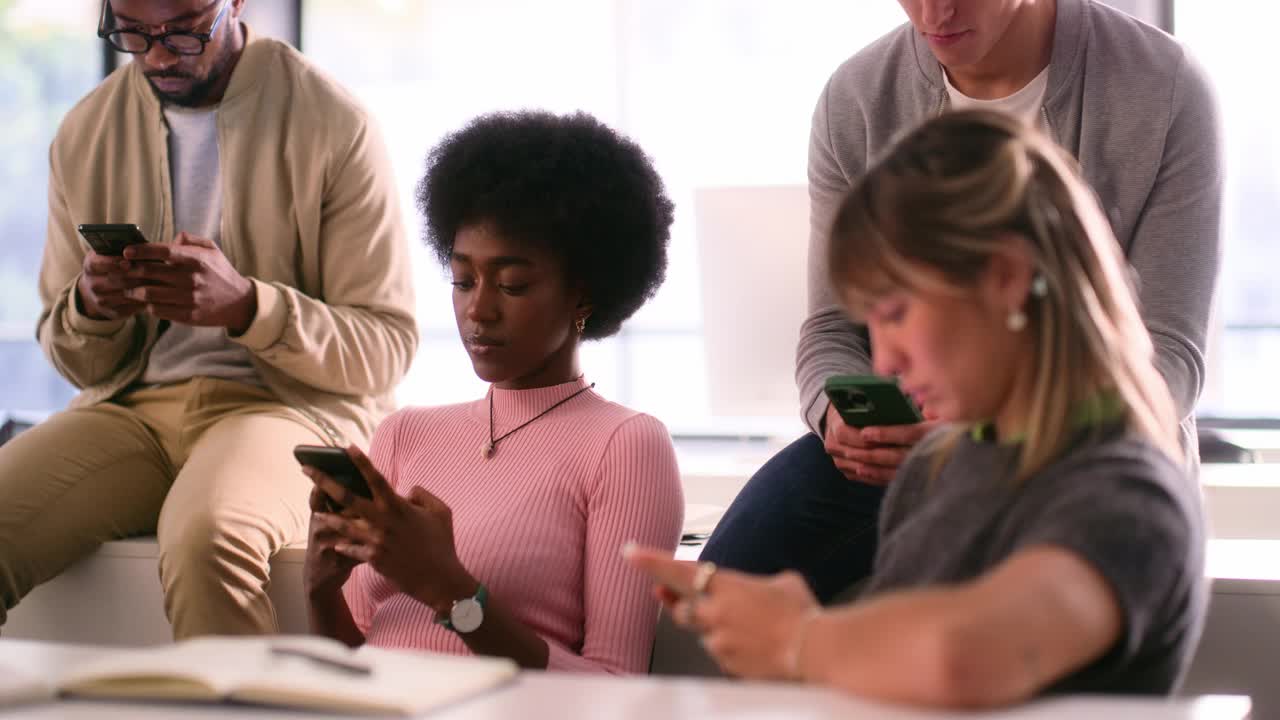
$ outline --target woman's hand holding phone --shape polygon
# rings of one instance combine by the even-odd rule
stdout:
[[[415,487],[407,498],[399,496],[365,454],[353,445],[346,451],[368,485],[370,497],[362,497],[315,467],[305,466],[304,470],[322,492],[345,508],[342,514],[313,512],[313,524],[337,536],[331,545],[333,551],[356,564],[365,562],[404,592],[438,611],[447,611],[454,600],[474,594],[478,583],[463,567],[456,553],[451,509],[442,501],[421,487]],[[317,562],[317,576],[322,569]]]
[[[796,679],[799,674],[798,661],[808,627],[822,610],[801,575],[792,571],[770,576],[754,576],[723,569],[715,569],[699,594],[695,589],[700,563],[674,560],[668,551],[630,546],[623,548],[624,556],[630,564],[653,578],[657,584],[655,594],[666,606],[674,623],[700,634],[703,645],[724,670],[740,677],[758,679]]]
[[[332,515],[332,506],[327,495],[318,487],[313,487],[309,501],[312,512],[309,524],[308,541],[304,564],[304,590],[309,598],[337,595],[359,562],[336,551],[336,544],[346,541],[344,536],[332,529],[323,516]]]

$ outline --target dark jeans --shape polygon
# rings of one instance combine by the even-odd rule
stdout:
[[[791,569],[803,574],[819,600],[825,603],[842,590],[870,575],[877,544],[878,513],[884,492],[882,488],[850,480],[841,474],[825,451],[821,439],[810,432],[771,458],[743,487],[712,534],[700,556],[720,566],[751,573],[769,574]]]

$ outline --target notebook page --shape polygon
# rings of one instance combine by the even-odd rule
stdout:
[[[121,649],[72,667],[59,678],[58,687],[69,693],[103,697],[210,700],[223,698],[243,679],[259,673],[268,661],[267,639],[261,638],[204,637],[182,642],[172,645],[138,649]]]
[[[55,693],[52,684],[40,678],[25,672],[16,667],[6,664],[0,664],[0,710],[30,703],[49,701],[54,699]]]
[[[416,714],[455,702],[503,684],[516,676],[518,666],[508,659],[470,657],[363,647],[349,656],[370,668],[371,672],[365,675],[295,656],[274,656],[267,671],[241,685],[232,695],[235,700],[334,711],[376,712],[405,715]]]

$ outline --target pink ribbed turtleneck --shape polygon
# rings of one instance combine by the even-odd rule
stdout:
[[[674,550],[682,524],[683,500],[676,460],[668,433],[660,421],[608,401],[589,389],[497,444],[493,458],[481,460],[480,448],[489,438],[489,399],[460,405],[405,409],[391,416],[376,431],[370,453],[375,464],[402,496],[418,485],[439,497],[452,508],[457,551],[465,568],[550,645],[549,670],[643,672],[647,669],[657,613],[648,580],[623,562],[619,550],[627,540]],[[359,566],[343,589],[356,622],[372,645],[464,653],[470,651],[455,634],[434,623],[434,612],[404,594],[367,566]],[[549,387],[515,391],[492,388],[496,438],[586,386],[582,380]]]

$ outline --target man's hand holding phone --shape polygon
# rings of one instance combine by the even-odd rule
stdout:
[[[74,299],[80,312],[93,320],[118,320],[137,314],[145,309],[145,305],[127,296],[136,283],[127,274],[122,252],[131,245],[148,243],[138,225],[127,223],[89,223],[77,225],[77,229],[90,248],[82,263],[82,272],[78,280]]]
[[[104,255],[91,251],[85,255],[80,276],[77,282],[75,299],[79,302],[78,310],[87,317],[96,320],[119,320],[138,314],[146,308],[145,304],[128,297],[127,292],[136,286],[136,281],[128,277],[120,257]]]
[[[848,425],[834,406],[829,406],[826,416],[824,446],[836,466],[848,479],[884,487],[892,480],[897,470],[914,445],[937,426],[937,422],[927,421],[909,425],[871,426],[859,429]]]
[[[256,315],[256,293],[252,282],[235,270],[217,245],[210,240],[181,233],[172,244],[133,245],[124,250],[126,276],[135,283],[126,293],[127,298],[144,306],[148,313],[158,318],[193,326],[223,327],[234,335],[244,334]]]

